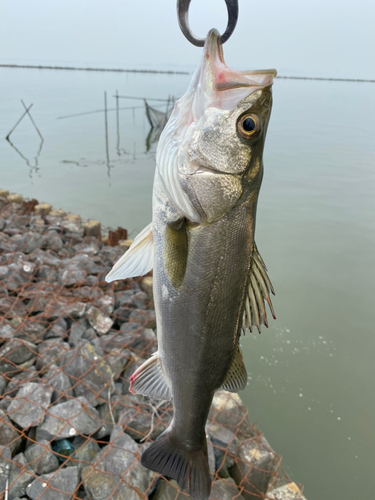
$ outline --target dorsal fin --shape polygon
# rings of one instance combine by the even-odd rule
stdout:
[[[267,274],[267,269],[262,258],[259,253],[255,243],[254,246],[247,293],[246,293],[244,313],[243,314],[243,329],[249,328],[251,332],[253,325],[257,327],[260,334],[262,323],[268,328],[267,312],[266,314],[265,302],[268,303],[273,318],[276,319],[272,303],[270,297],[270,293],[275,294],[272,284]]]
[[[220,388],[221,389],[231,392],[237,392],[241,390],[245,389],[247,382],[247,374],[244,362],[242,353],[238,344],[237,344],[227,373],[225,377],[224,381]]]
[[[139,276],[146,274],[152,269],[153,265],[154,247],[153,242],[152,223],[150,223],[142,232],[137,235],[129,249],[125,253],[116,263],[108,274],[105,279],[107,282],[111,282],[115,280],[124,279],[132,277]]]

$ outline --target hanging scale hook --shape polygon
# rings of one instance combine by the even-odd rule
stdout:
[[[198,38],[191,32],[188,21],[188,13],[189,7],[191,0],[177,0],[177,5],[178,19],[180,28],[184,35],[190,42],[196,46],[203,47],[205,43],[205,39]],[[239,10],[238,5],[238,0],[225,0],[227,8],[228,14],[228,20],[227,27],[225,31],[220,38],[220,43],[223,44],[229,39],[233,32],[237,23]]]

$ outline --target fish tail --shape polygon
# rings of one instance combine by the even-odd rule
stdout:
[[[141,460],[142,465],[149,469],[176,480],[181,490],[188,488],[191,498],[195,500],[208,500],[211,489],[211,478],[209,468],[207,450],[207,444],[205,441],[201,449],[195,450],[187,449],[173,434],[171,426],[156,439],[142,455]]]

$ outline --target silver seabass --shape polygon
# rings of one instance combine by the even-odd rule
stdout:
[[[142,455],[142,464],[150,469],[177,480],[182,489],[188,488],[192,499],[208,500],[211,484],[208,464],[205,425],[214,393],[219,387],[234,392],[246,387],[247,375],[239,345],[240,330],[267,323],[265,300],[272,307],[269,296],[272,286],[254,242],[256,207],[263,174],[263,149],[272,103],[271,87],[276,70],[236,72],[225,65],[217,31],[213,29],[208,35],[202,60],[185,95],[178,101],[159,141],[153,196],[153,219],[107,276],[107,281],[145,274],[153,268],[154,295],[157,323],[158,351],[135,372],[131,379],[131,391],[173,401],[174,416],[171,425]]]

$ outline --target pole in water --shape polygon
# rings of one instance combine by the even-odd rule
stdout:
[[[36,130],[42,141],[43,143],[44,141],[43,136],[41,134],[32,117],[31,114],[24,103],[22,99],[21,98],[21,102],[25,109],[30,119]]]
[[[15,125],[14,126],[7,135],[5,139],[9,141],[9,138],[11,134],[22,120],[24,117],[26,115],[33,105],[34,104],[31,104],[22,115]]]
[[[119,155],[120,155],[119,148],[120,139],[119,130],[119,101],[118,90],[116,88],[116,122],[117,140],[117,150]]]
[[[108,93],[104,92],[104,107],[105,125],[105,133],[106,151],[107,162],[109,165],[109,159],[108,140],[108,131],[107,112],[107,94]]]

